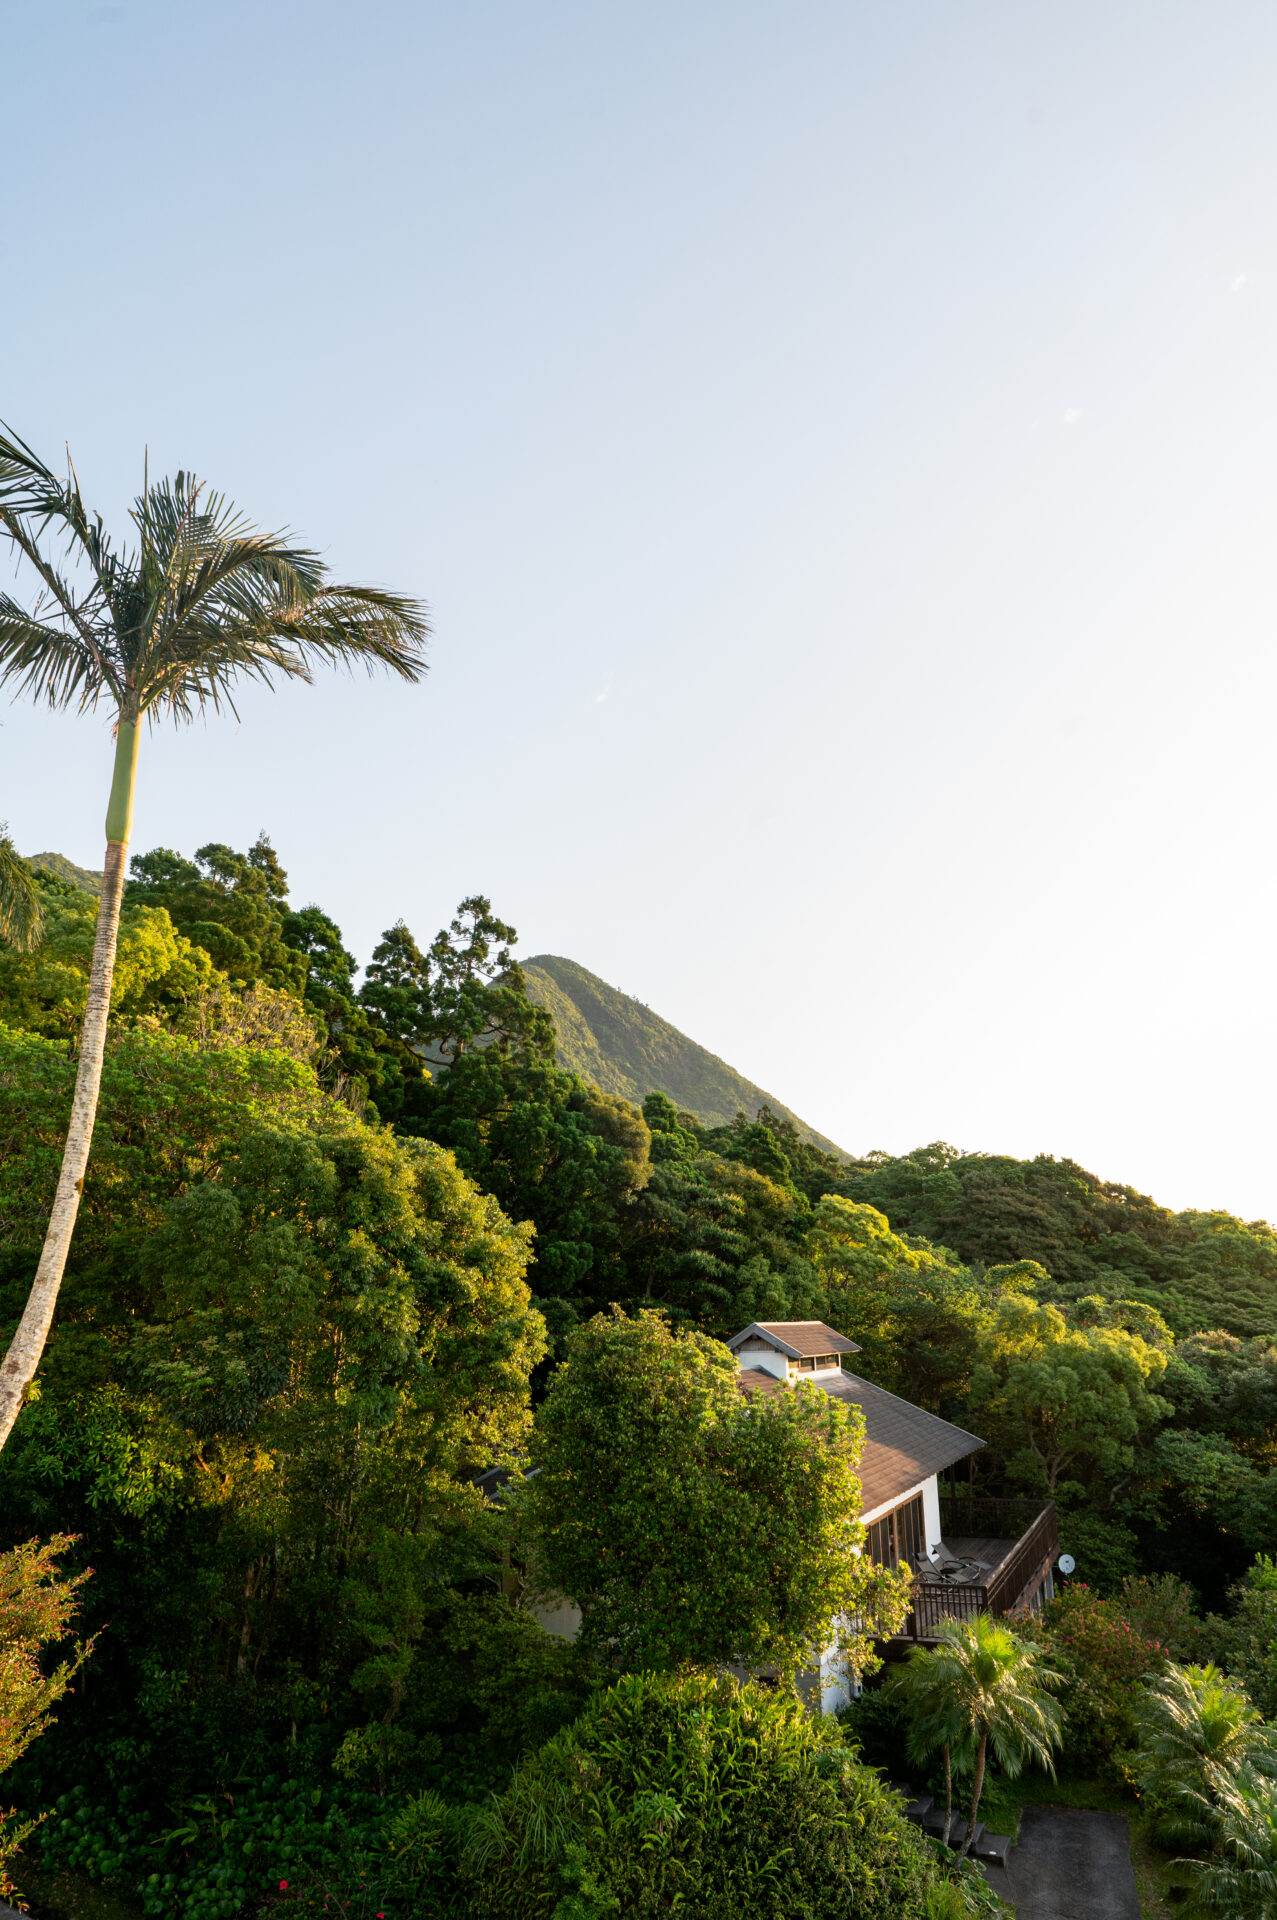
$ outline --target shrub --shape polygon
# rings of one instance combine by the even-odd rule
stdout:
[[[1206,1861],[1181,1861],[1190,1868],[1194,1898],[1188,1911],[1197,1916],[1227,1916],[1229,1920],[1272,1920],[1277,1873],[1277,1783],[1243,1764],[1231,1785],[1220,1795],[1218,1827],[1215,1850]]]
[[[1126,1620],[1121,1601],[1101,1598],[1086,1583],[1074,1582],[1050,1603],[1038,1619],[1025,1624],[1025,1631],[1045,1640],[1064,1681],[1058,1694],[1066,1716],[1064,1760],[1074,1771],[1092,1771],[1113,1766],[1118,1751],[1130,1745],[1135,1733],[1132,1710],[1139,1686],[1148,1675],[1162,1672],[1166,1658],[1164,1646]]]
[[[1122,1581],[1117,1605],[1133,1631],[1153,1643],[1160,1645],[1170,1659],[1180,1662],[1203,1658],[1205,1648],[1205,1626],[1194,1610],[1192,1588],[1171,1574],[1129,1576]]]
[[[0,1772],[7,1772],[49,1723],[52,1710],[93,1646],[81,1644],[48,1674],[41,1658],[47,1648],[65,1641],[77,1606],[76,1589],[89,1577],[87,1572],[66,1579],[57,1567],[57,1556],[73,1544],[71,1536],[57,1535],[45,1545],[34,1539],[0,1554]],[[9,1899],[14,1891],[7,1872],[15,1854],[38,1823],[34,1819],[20,1820],[12,1812],[0,1815],[0,1899]]]
[[[628,1676],[596,1699],[578,1721],[521,1766],[507,1792],[476,1817],[464,1864],[476,1888],[471,1913],[486,1920],[588,1920],[611,1913],[633,1920],[677,1909],[708,1920],[800,1914],[821,1920],[923,1920],[940,1871],[880,1780],[852,1757],[836,1724],[809,1716],[795,1696],[702,1673]]]
[[[860,1696],[839,1712],[838,1718],[854,1754],[865,1764],[882,1770],[891,1779],[911,1778],[914,1770],[908,1751],[909,1725],[903,1704],[889,1685],[864,1689]]]

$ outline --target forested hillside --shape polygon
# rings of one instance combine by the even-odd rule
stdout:
[[[529,1504],[492,1505],[477,1488],[484,1469],[528,1461],[547,1409],[588,1350],[640,1372],[656,1350],[699,1382],[727,1365],[719,1340],[753,1319],[822,1319],[859,1343],[856,1371],[986,1438],[973,1470],[978,1491],[1056,1500],[1062,1539],[1092,1593],[1122,1594],[1124,1579],[1190,1581],[1194,1627],[1277,1712],[1277,1620],[1267,1620],[1262,1557],[1277,1534],[1277,1239],[1268,1224],[1169,1209],[1066,1161],[964,1154],[942,1145],[848,1162],[764,1103],[711,1124],[659,1088],[631,1101],[604,1068],[662,1060],[662,1026],[566,961],[537,963],[563,998],[534,998],[510,928],[476,895],[425,945],[393,918],[362,969],[322,905],[293,906],[283,863],[264,835],[252,848],[152,849],[131,861],[97,1131],[62,1295],[37,1386],[0,1458],[0,1522],[11,1541],[68,1533],[67,1570],[93,1573],[80,1590],[91,1675],[5,1784],[20,1807],[55,1812],[40,1832],[43,1854],[143,1887],[147,1913],[227,1920],[250,1894],[300,1873],[316,1915],[330,1890],[378,1886],[376,1913],[483,1913],[491,1889],[464,1890],[476,1808],[508,1789],[510,1822],[522,1819],[512,1768],[573,1761],[593,1721],[560,1735],[609,1677],[584,1651],[547,1639],[520,1604]],[[87,990],[96,901],[49,862],[36,872],[45,925],[32,952],[0,943],[0,1309],[7,1338],[26,1298],[53,1188]],[[781,1571],[819,1543],[819,1517],[786,1538]],[[588,1009],[592,1054],[566,1005],[565,978]],[[783,1449],[747,1483],[761,1499],[789,1457]],[[722,1618],[703,1590],[717,1562],[697,1572],[699,1618]],[[586,1394],[582,1430],[611,1431]],[[786,1440],[753,1422],[738,1445]]]
[[[607,1091],[639,1103],[652,1091],[660,1091],[707,1126],[728,1125],[741,1111],[753,1119],[762,1105],[795,1127],[799,1137],[834,1155],[841,1151],[833,1142],[805,1124],[788,1108],[636,1000],[614,988],[570,959],[540,954],[523,963],[528,995],[552,1015],[558,1038],[558,1063]]]
[[[96,897],[100,892],[102,876],[101,872],[80,867],[61,854],[50,850],[28,857],[28,864],[38,871],[51,874]]]

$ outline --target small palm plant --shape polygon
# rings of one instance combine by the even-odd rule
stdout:
[[[38,943],[43,925],[43,909],[38,890],[30,869],[17,853],[5,823],[0,823],[0,938],[20,950],[29,950]]]
[[[1027,1761],[1039,1764],[1054,1775],[1054,1750],[1061,1744],[1063,1714],[1051,1692],[1060,1679],[1043,1661],[1038,1649],[1020,1638],[1004,1622],[984,1613],[965,1621],[947,1620],[940,1623],[937,1647],[914,1657],[909,1664],[925,1676],[911,1682],[920,1703],[919,1725],[924,1739],[943,1729],[944,1744],[973,1758],[973,1775],[969,1819],[961,1854],[966,1855],[972,1846],[989,1753],[1008,1776],[1015,1777]]]
[[[55,708],[110,709],[115,720],[114,770],[107,811],[104,875],[71,1116],[50,1222],[23,1317],[0,1369],[0,1447],[7,1439],[44,1350],[70,1245],[88,1161],[101,1077],[141,727],[164,718],[180,723],[224,704],[234,711],[232,689],[242,678],[311,680],[315,663],[385,667],[412,683],[424,672],[425,614],[419,603],[381,590],[328,583],[321,559],[283,533],[263,532],[187,472],[144,489],[132,508],[132,545],[117,547],[84,502],[73,466],[63,483],[15,436],[0,428],[0,532],[7,537],[21,575],[34,581],[29,605],[0,591],[0,680]]]
[[[1257,1776],[1277,1774],[1277,1750],[1272,1729],[1266,1727],[1242,1686],[1210,1663],[1205,1666],[1170,1667],[1162,1677],[1147,1684],[1135,1706],[1137,1738],[1135,1770],[1156,1838],[1171,1843],[1190,1844],[1211,1841],[1219,1827],[1219,1810],[1244,1766]]]
[[[1194,1920],[1207,1920],[1207,1916],[1227,1916],[1229,1920],[1277,1920],[1277,1782],[1243,1761],[1231,1779],[1219,1786],[1215,1851],[1205,1860],[1179,1860],[1175,1865],[1189,1867],[1193,1882],[1192,1897],[1183,1912]]]

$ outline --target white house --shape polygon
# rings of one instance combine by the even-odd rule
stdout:
[[[864,1523],[870,1531],[866,1546],[873,1560],[892,1566],[905,1559],[914,1570],[943,1547],[938,1475],[983,1447],[985,1441],[843,1369],[842,1358],[862,1349],[821,1322],[753,1323],[726,1343],[741,1367],[740,1386],[747,1393],[772,1393],[792,1384],[810,1385],[862,1409],[865,1419],[865,1440],[860,1463]]]

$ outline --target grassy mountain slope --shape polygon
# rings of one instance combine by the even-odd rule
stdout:
[[[639,1103],[650,1091],[661,1091],[706,1124],[728,1124],[739,1110],[753,1115],[762,1103],[792,1122],[802,1136],[828,1152],[841,1153],[842,1149],[807,1125],[779,1101],[645,1007],[569,959],[540,954],[522,963],[530,996],[553,1015],[558,1035],[560,1065],[596,1083],[601,1089]]]
[[[96,897],[100,895],[102,874],[78,866],[59,853],[47,851],[26,857],[29,866],[51,874]]]

